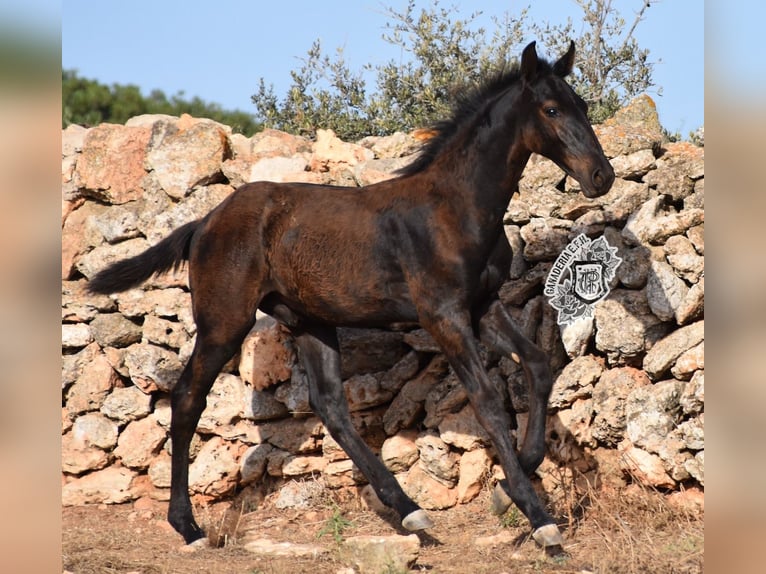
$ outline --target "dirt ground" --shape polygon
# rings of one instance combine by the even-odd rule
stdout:
[[[342,540],[350,536],[406,534],[396,527],[394,518],[367,510],[356,496],[337,492],[308,510],[279,510],[273,504],[275,496],[242,493],[228,502],[195,509],[196,516],[218,547],[189,552],[165,520],[167,503],[145,500],[132,504],[63,508],[62,570],[76,574],[163,574],[191,572],[217,574],[334,574],[354,566],[344,554]],[[551,553],[538,548],[530,538],[529,523],[513,508],[501,518],[490,514],[490,491],[485,489],[473,502],[443,511],[428,511],[437,526],[422,535],[419,558],[409,571],[436,574],[491,574],[537,572],[578,573],[670,573],[687,574],[704,572],[704,516],[700,508],[673,504],[668,496],[632,485],[623,489],[599,490],[580,497],[559,521],[566,539],[564,552]],[[272,541],[318,545],[328,550],[317,557],[263,557],[247,551],[243,543],[253,532]],[[404,574],[390,569],[386,574]]]

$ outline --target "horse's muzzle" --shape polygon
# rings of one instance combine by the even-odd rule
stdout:
[[[599,197],[607,193],[611,188],[615,179],[615,174],[611,165],[607,161],[603,167],[598,167],[591,172],[589,181],[581,183],[583,193],[586,197],[591,198]]]

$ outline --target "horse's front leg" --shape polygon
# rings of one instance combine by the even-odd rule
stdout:
[[[529,474],[535,471],[542,461],[546,452],[545,431],[547,415],[547,407],[553,383],[547,355],[528,339],[524,335],[514,322],[501,302],[495,299],[488,307],[486,312],[481,316],[479,323],[479,335],[482,342],[493,350],[520,363],[524,371],[529,389],[529,420],[519,455],[519,461],[524,471]]]
[[[517,456],[510,435],[511,424],[510,415],[503,407],[503,400],[498,390],[490,379],[482,362],[473,330],[470,314],[457,305],[445,306],[421,319],[423,325],[440,345],[454,370],[466,389],[477,419],[487,431],[496,451],[507,478],[509,493],[512,500],[529,520],[534,530],[533,537],[541,546],[553,546],[562,544],[563,540],[554,520],[545,510]]]

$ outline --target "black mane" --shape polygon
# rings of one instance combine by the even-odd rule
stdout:
[[[483,106],[519,81],[521,73],[518,65],[504,67],[477,85],[464,86],[454,91],[457,95],[450,118],[438,121],[427,128],[437,133],[422,145],[415,160],[403,168],[397,170],[397,174],[403,176],[413,175],[423,170],[430,165],[446,144],[466,121],[470,121]],[[552,69],[551,64],[541,59],[538,62],[538,70],[543,73],[549,73]]]

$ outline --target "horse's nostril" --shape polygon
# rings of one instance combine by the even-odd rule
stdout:
[[[596,188],[601,188],[605,181],[601,169],[596,169],[592,175],[592,182]]]

